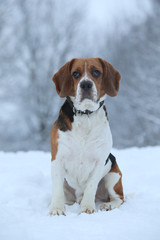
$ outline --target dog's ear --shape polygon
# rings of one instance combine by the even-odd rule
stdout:
[[[102,89],[101,87],[103,93],[104,92],[108,94],[110,96],[116,96],[119,90],[119,82],[121,78],[121,76],[120,74],[111,64],[104,60],[100,58],[99,59],[100,63],[101,62],[103,69],[103,70]]]
[[[72,60],[68,62],[63,66],[59,69],[59,71],[55,73],[55,74],[52,78],[52,79],[55,84],[57,93],[59,94],[59,96],[63,98],[63,97],[72,96],[74,95],[74,88],[71,73],[71,67],[73,63],[74,59],[72,59]]]

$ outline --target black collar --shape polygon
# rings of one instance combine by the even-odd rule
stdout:
[[[71,101],[70,97],[67,97],[67,100],[70,105],[72,108],[75,115],[79,114],[80,115],[89,115],[96,111],[102,107],[104,103],[104,101],[101,101],[99,104],[99,108],[98,109],[94,111],[86,110],[85,111],[77,110],[74,106],[73,102]]]

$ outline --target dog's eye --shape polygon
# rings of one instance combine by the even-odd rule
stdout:
[[[74,71],[72,75],[75,79],[78,79],[81,75],[81,73],[77,71]]]
[[[101,74],[102,73],[98,70],[93,70],[92,72],[92,76],[95,77],[99,77]]]

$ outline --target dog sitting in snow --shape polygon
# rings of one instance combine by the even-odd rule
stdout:
[[[65,204],[72,204],[76,202],[80,204],[81,213],[93,213],[96,211],[95,202],[100,201],[102,202],[100,210],[111,210],[120,206],[123,202],[123,198],[122,175],[114,157],[111,153],[112,145],[112,137],[108,120],[106,109],[104,105],[104,101],[106,94],[110,96],[116,96],[119,89],[120,73],[110,64],[106,61],[99,58],[88,58],[86,59],[73,59],[65,64],[53,77],[52,79],[55,84],[57,92],[61,98],[67,98],[60,110],[58,118],[54,124],[51,133],[51,152],[52,156],[51,163],[52,183],[53,187],[52,192],[52,199],[50,209],[50,215],[65,215]]]

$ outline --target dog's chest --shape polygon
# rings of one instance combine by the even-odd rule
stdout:
[[[97,165],[101,163],[103,167],[112,147],[112,138],[108,121],[102,108],[98,113],[95,113],[89,116],[85,115],[79,116],[75,116],[72,125],[72,130],[65,132],[59,132],[59,142],[61,147],[61,151],[63,156],[61,159],[65,173],[66,179],[70,185],[74,188],[81,187],[79,188],[85,187],[85,184],[96,167]]]

